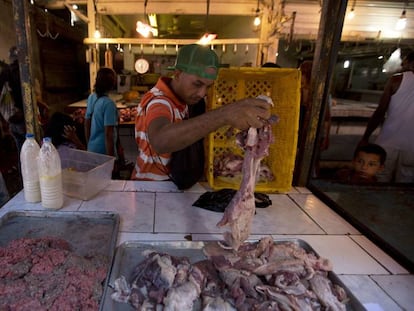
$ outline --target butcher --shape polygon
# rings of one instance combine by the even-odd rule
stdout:
[[[153,88],[144,95],[137,109],[137,115],[135,123],[135,137],[138,148],[138,154],[134,171],[131,179],[140,180],[171,180],[177,184],[171,173],[171,158],[173,153],[186,148],[201,140],[205,136],[223,126],[228,125],[234,128],[244,130],[250,128],[262,128],[270,117],[270,106],[265,100],[253,98],[246,98],[223,106],[217,109],[202,113],[194,117],[189,118],[189,109],[199,103],[204,101],[208,88],[212,86],[217,76],[219,68],[219,61],[215,52],[209,47],[193,44],[180,47],[173,70],[173,78],[161,77]],[[182,187],[186,188],[192,184],[187,184]]]

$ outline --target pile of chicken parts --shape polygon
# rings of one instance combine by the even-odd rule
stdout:
[[[275,242],[269,236],[256,242],[244,242],[237,251],[222,248],[217,241],[205,244],[203,251],[207,259],[191,263],[188,257],[177,257],[147,249],[144,253],[145,258],[135,268],[128,281],[123,275],[114,282],[114,292],[111,297],[116,301],[130,304],[137,310],[191,311],[196,310],[210,311],[215,310],[250,310],[346,310],[347,297],[344,289],[338,285],[334,285],[328,277],[328,272],[333,268],[327,259],[319,258],[312,252],[308,252],[295,241],[285,241]]]

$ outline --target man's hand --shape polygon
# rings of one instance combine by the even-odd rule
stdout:
[[[230,104],[225,105],[221,108],[222,112],[225,116],[226,123],[231,126],[243,130],[249,128],[249,127],[260,128],[264,126],[266,121],[270,118],[271,114],[270,110],[271,106],[267,101],[261,99],[253,98],[247,98],[235,102]]]

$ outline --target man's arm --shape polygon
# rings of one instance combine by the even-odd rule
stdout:
[[[153,120],[149,126],[148,131],[148,136],[150,143],[157,153],[168,153],[183,149],[221,127],[227,125],[240,129],[246,129],[250,127],[262,127],[264,123],[270,116],[270,105],[265,101],[258,99],[248,98],[250,99],[244,99],[234,103],[225,105],[217,109],[205,113],[201,115],[181,122],[171,123],[167,118],[161,117]]]
[[[364,134],[362,138],[361,143],[367,143],[369,140],[369,138],[375,129],[383,122],[390,103],[391,97],[398,89],[402,79],[402,75],[391,76],[385,87],[384,91],[380,99],[379,104],[377,108],[369,120]]]

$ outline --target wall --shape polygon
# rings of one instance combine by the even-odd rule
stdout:
[[[9,63],[9,59],[8,55],[10,47],[16,45],[16,35],[13,19],[13,13],[11,0],[0,0],[0,43],[1,41],[0,50],[0,60],[4,61]]]

